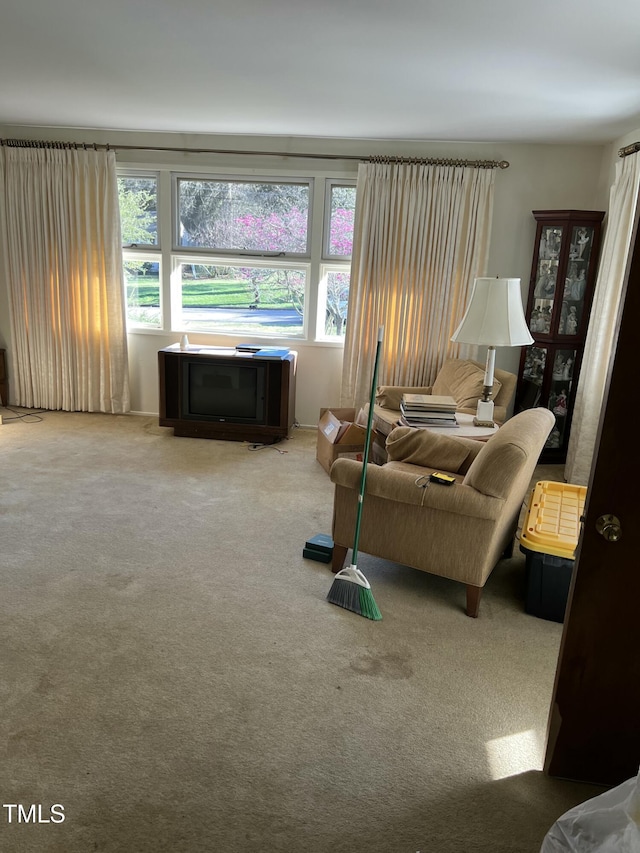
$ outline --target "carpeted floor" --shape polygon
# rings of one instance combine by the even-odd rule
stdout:
[[[315,430],[296,430],[288,442],[251,452],[244,443],[177,438],[146,417],[47,413],[41,419],[6,420],[0,428],[0,698],[3,706],[0,722],[0,850],[4,853],[258,853],[458,853],[538,853],[544,833],[561,813],[601,790],[545,777],[541,772],[547,717],[562,626],[523,613],[524,556],[518,552],[497,567],[486,588],[477,621],[464,616],[464,589],[456,584],[361,554],[359,564],[369,579],[384,620],[375,623],[325,602],[333,578],[327,565],[302,558],[303,542],[314,533],[330,531],[333,486],[315,459]],[[64,806],[64,822],[47,822],[53,803]]]

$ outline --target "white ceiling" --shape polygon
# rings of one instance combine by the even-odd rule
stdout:
[[[440,0],[96,0],[3,0],[0,21],[0,124],[181,132],[454,141],[608,142],[640,126],[640,0]]]

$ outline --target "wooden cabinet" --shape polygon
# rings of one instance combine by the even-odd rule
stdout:
[[[537,224],[526,316],[534,343],[522,351],[515,402],[515,412],[538,406],[547,407],[555,414],[556,422],[539,460],[547,465],[565,462],[573,408],[592,302],[599,254],[602,222],[605,214],[601,211],[562,210],[558,211],[533,211]]]
[[[282,358],[271,358],[238,352],[232,348],[190,347],[184,351],[175,345],[159,351],[159,426],[173,427],[175,436],[256,442],[271,444],[287,437],[294,423],[297,352],[292,351]]]

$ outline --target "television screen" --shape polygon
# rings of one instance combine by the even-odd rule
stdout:
[[[260,424],[265,423],[265,366],[243,361],[235,362],[229,359],[218,361],[209,359],[195,360],[186,359],[183,365],[182,417],[195,419]]]

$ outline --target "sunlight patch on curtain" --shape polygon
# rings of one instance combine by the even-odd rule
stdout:
[[[385,327],[379,382],[391,385],[428,385],[446,359],[459,354],[461,349],[449,340],[464,312],[475,276],[485,274],[492,218],[494,170],[464,166],[393,163],[366,163],[359,166],[350,295],[342,380],[342,405],[359,406],[367,399],[379,325]]]
[[[122,257],[115,152],[71,147],[0,147],[0,152],[0,208],[3,250],[8,287],[12,344],[12,402],[23,407],[73,411],[126,412],[130,409]]]

